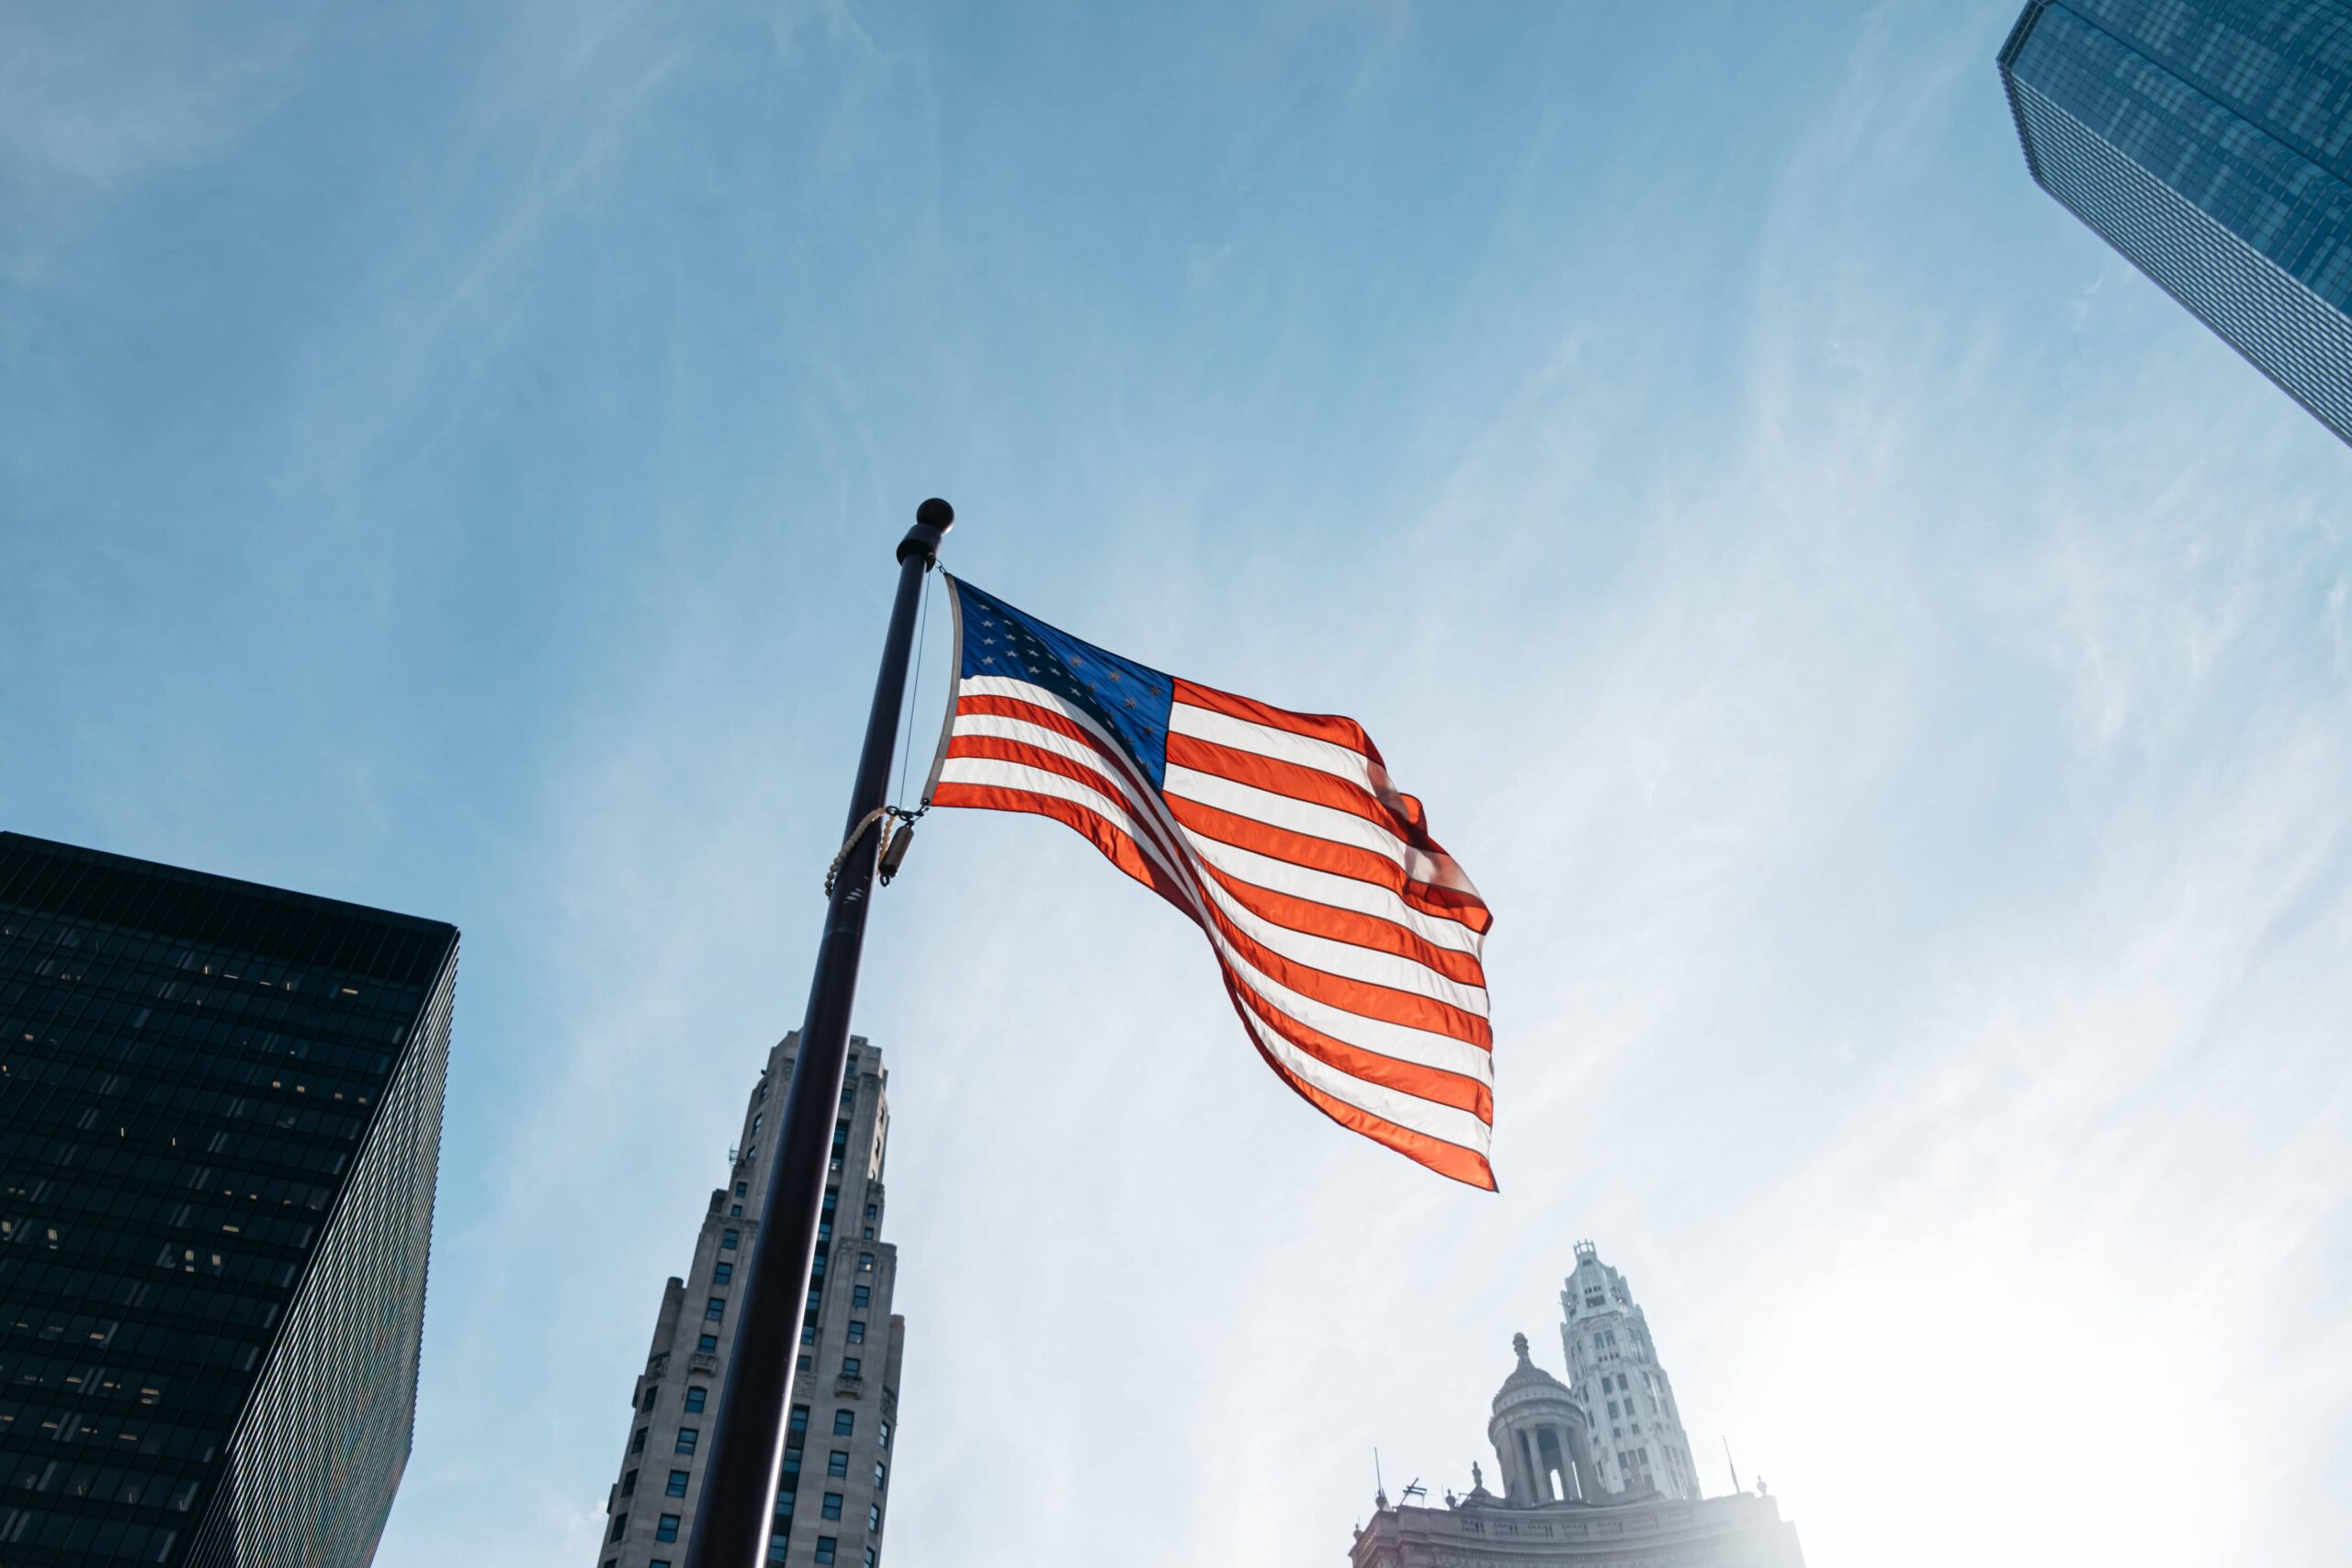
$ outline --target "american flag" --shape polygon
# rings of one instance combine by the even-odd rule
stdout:
[[[926,796],[931,805],[1028,812],[1057,818],[1083,834],[1116,866],[1173,904],[1206,933],[1234,1006],[1260,1055],[1292,1089],[1332,1119],[1453,1179],[1491,1190],[1491,1036],[1480,949],[1491,915],[1458,865],[1430,837],[1420,802],[1394,789],[1378,750],[1352,719],[1295,713],[1171,677],[1071,637],[951,576],[959,679]]]

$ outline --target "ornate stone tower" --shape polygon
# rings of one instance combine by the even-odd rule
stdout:
[[[1570,1374],[1570,1391],[1589,1422],[1600,1483],[1611,1492],[1638,1492],[1653,1488],[1669,1497],[1696,1499],[1703,1495],[1667,1373],[1660,1364],[1643,1309],[1634,1302],[1623,1274],[1599,1260],[1593,1242],[1576,1243],[1577,1266],[1562,1292],[1564,1348]]]
[[[1506,1503],[1519,1507],[1559,1501],[1600,1501],[1602,1493],[1589,1438],[1589,1417],[1566,1386],[1531,1361],[1528,1338],[1522,1333],[1512,1337],[1518,1363],[1494,1398],[1488,1435],[1498,1460]]]
[[[888,1131],[888,1077],[879,1048],[853,1034],[834,1131],[766,1563],[874,1568],[881,1562],[905,1324],[892,1310],[897,1249],[880,1237],[885,1211],[884,1166]],[[762,1156],[779,1131],[764,1128],[765,1110],[781,1105],[797,1050],[797,1032],[777,1044],[748,1100],[727,1186],[714,1190],[699,1229],[690,1272],[667,1281],[645,1371],[632,1388],[630,1430],[618,1477],[608,1496],[606,1528],[595,1568],[673,1568],[684,1562],[704,1474],[702,1437],[711,1428],[735,1334],[735,1272],[760,1224],[766,1186]]]
[[[1372,1518],[1358,1529],[1350,1551],[1350,1568],[1412,1568],[1475,1564],[1478,1568],[1804,1568],[1795,1527],[1779,1517],[1777,1501],[1761,1491],[1712,1498],[1665,1495],[1644,1483],[1623,1491],[1604,1490],[1589,1438],[1591,1419],[1573,1391],[1532,1363],[1526,1337],[1514,1336],[1517,1363],[1493,1401],[1488,1434],[1498,1461],[1501,1496],[1489,1490],[1480,1466],[1471,1465],[1472,1490],[1464,1496],[1446,1491],[1443,1506],[1377,1495]]]

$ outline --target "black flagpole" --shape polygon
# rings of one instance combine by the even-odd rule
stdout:
[[[765,1561],[804,1303],[810,1279],[866,919],[876,867],[880,820],[906,680],[922,582],[955,515],[947,502],[932,498],[919,506],[916,522],[897,548],[899,578],[844,831],[846,852],[832,888],[760,1222],[752,1235],[729,1369],[723,1385],[684,1568],[754,1568]]]

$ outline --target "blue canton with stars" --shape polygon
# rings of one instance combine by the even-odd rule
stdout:
[[[1026,681],[1052,692],[1089,714],[1125,746],[1153,790],[1163,783],[1173,682],[1168,675],[1082,641],[1025,614],[963,581],[950,577],[960,608],[962,629],[961,677],[997,676]]]

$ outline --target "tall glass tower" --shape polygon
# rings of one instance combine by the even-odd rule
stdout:
[[[1998,57],[2029,168],[2041,185],[2344,439],[2352,443],[2352,0],[2031,0]]]
[[[12,1567],[358,1568],[371,1560],[410,1450],[458,942],[452,926],[0,832],[0,1562]]]

